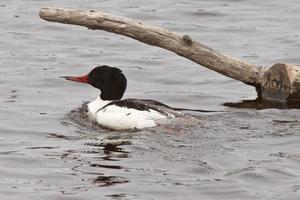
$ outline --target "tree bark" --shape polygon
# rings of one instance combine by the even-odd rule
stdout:
[[[262,84],[261,85],[261,99],[272,100],[284,101],[289,100],[299,100],[300,98],[300,68],[297,66],[286,64],[279,63],[275,64],[264,73],[261,79]]]
[[[269,68],[257,66],[251,64],[243,61],[220,53],[192,39],[187,35],[181,35],[159,27],[149,26],[143,24],[143,23],[126,18],[113,16],[109,14],[98,11],[85,11],[68,9],[52,8],[42,8],[39,14],[41,18],[49,21],[84,26],[93,30],[97,29],[127,36],[147,44],[157,46],[171,51],[179,55],[189,59],[203,66],[229,77],[255,87],[258,93],[258,96],[268,100],[287,100],[290,98],[300,98],[300,68],[296,66],[284,64],[276,64]]]

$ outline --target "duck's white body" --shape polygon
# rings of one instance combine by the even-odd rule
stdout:
[[[132,108],[118,106],[113,104],[108,106],[112,101],[103,100],[99,97],[93,101],[88,104],[88,115],[91,119],[95,121],[100,125],[107,128],[115,130],[127,130],[147,128],[156,126],[158,121],[164,120],[164,119],[176,117],[171,114],[166,115],[159,112],[153,109],[143,110],[136,109]]]

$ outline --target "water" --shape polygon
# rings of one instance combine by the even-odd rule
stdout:
[[[242,0],[188,1],[159,1],[155,0],[142,2],[134,0],[99,1],[95,0],[84,1],[0,0],[0,66],[0,164],[0,200],[15,199],[162,199],[300,199],[300,132],[299,111],[295,109],[284,110],[274,109],[257,110],[232,108],[223,106],[226,102],[235,102],[256,97],[254,89],[204,68],[170,52],[143,44],[122,36],[75,26],[50,23],[38,18],[39,7],[48,6],[101,10],[117,15],[129,17],[186,34],[223,53],[237,57],[259,65],[270,65],[277,62],[300,64],[300,24],[299,5],[297,0],[272,0],[258,1]],[[71,112],[84,102],[92,100],[99,94],[94,88],[65,81],[57,77],[64,75],[79,75],[87,72],[99,63],[120,67],[129,79],[126,97],[134,97],[155,99],[176,107],[224,111],[210,114],[192,113],[202,120],[202,124],[192,127],[178,127],[174,129],[157,128],[134,132],[111,132],[94,127],[76,117],[77,112]]]

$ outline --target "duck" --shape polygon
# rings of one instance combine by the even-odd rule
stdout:
[[[94,68],[87,74],[80,76],[63,76],[62,78],[71,81],[88,84],[100,90],[100,95],[94,100],[87,104],[87,116],[101,126],[108,129],[120,131],[123,130],[136,130],[153,127],[166,123],[172,119],[184,115],[182,113],[173,109],[173,108],[155,100],[130,98],[122,99],[127,86],[127,80],[122,71],[118,68],[105,65],[101,65]]]

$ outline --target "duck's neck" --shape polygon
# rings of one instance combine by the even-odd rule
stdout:
[[[102,108],[109,103],[113,101],[109,100],[102,100],[100,96],[97,97],[97,98],[89,103],[88,104],[88,115],[93,118],[95,118],[96,112],[100,109]]]

